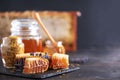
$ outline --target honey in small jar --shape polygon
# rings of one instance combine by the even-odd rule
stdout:
[[[65,54],[66,52],[64,47],[62,43],[62,41],[58,41],[57,45],[58,49],[58,53]]]
[[[43,50],[45,52],[47,52],[50,57],[55,53],[57,52],[56,46],[54,46],[52,42],[49,40],[48,39],[45,43],[45,46]]]
[[[28,19],[30,18],[26,19],[16,19],[11,22],[12,27],[11,30],[11,35],[14,36],[18,36],[22,38],[22,42],[24,43],[25,49],[25,53],[34,52],[38,52],[42,51],[42,39],[40,35],[40,28],[37,23],[34,19]]]

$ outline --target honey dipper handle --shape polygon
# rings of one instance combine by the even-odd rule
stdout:
[[[50,39],[52,42],[52,43],[56,45],[56,42],[53,38],[49,33],[45,26],[41,20],[39,14],[40,13],[34,12],[33,11],[33,15],[34,19],[36,19],[38,23],[42,28],[47,35]]]

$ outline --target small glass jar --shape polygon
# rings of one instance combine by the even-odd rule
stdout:
[[[49,40],[48,39],[45,43],[45,46],[43,50],[46,54],[46,51],[50,57],[55,53],[57,52],[56,46],[54,46],[52,42]]]
[[[24,43],[25,49],[25,53],[34,52],[41,52],[42,50],[42,40],[40,34],[40,28],[35,20],[30,18],[24,19],[25,18],[21,19],[16,19],[11,22],[12,27],[11,28],[11,35],[14,36],[18,36],[22,38],[22,42]]]
[[[62,43],[62,41],[58,41],[57,44],[58,49],[58,53],[65,54],[65,49]]]
[[[23,54],[24,52],[24,44],[22,42],[21,38],[14,36],[10,36],[8,37],[4,37],[2,42],[1,45],[1,54],[4,67],[9,68],[14,68],[16,54]]]

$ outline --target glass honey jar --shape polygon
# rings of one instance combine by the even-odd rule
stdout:
[[[34,52],[41,52],[42,50],[42,39],[40,35],[40,27],[39,27],[37,22],[36,21],[36,20],[29,18],[23,18],[21,19],[16,19],[11,22],[11,27],[12,25],[11,30],[11,35],[14,36],[18,36],[22,38],[22,42],[24,43],[25,51],[25,53]]]
[[[21,38],[20,38],[16,36],[10,36],[8,37],[3,37],[1,45],[1,54],[4,67],[9,68],[14,68],[15,61],[16,55],[17,54],[23,54],[24,52],[24,44],[22,42]]]

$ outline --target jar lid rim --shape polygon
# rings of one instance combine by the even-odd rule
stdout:
[[[37,21],[31,18],[21,18],[19,19],[15,19],[11,22],[12,28],[11,26],[11,31],[14,31],[19,30],[17,31],[21,30],[26,31],[33,30],[37,30],[41,28],[37,26],[39,26],[37,22],[35,22]],[[35,26],[36,26],[36,27],[35,28]]]

